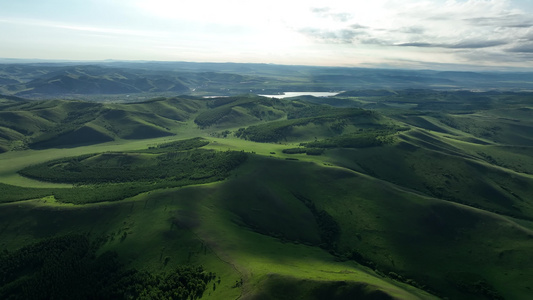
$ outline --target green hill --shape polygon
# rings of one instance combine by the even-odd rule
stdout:
[[[255,96],[242,96],[238,97],[230,97],[216,98],[207,102],[208,110],[201,113],[195,118],[194,122],[201,127],[206,127],[213,126],[217,128],[229,128],[281,119],[286,117],[288,111],[292,109],[291,103],[280,101],[276,99],[271,99]]]
[[[210,299],[525,299],[531,294],[531,252],[533,248],[533,159],[531,155],[532,126],[529,94],[513,93],[432,92],[427,90],[379,91],[362,90],[327,99],[308,97],[281,100],[249,95],[216,98],[172,97],[127,104],[55,100],[34,101],[4,98],[0,104],[0,168],[0,297],[40,294],[72,295],[65,285],[82,288],[88,297],[99,297],[93,286],[109,295],[149,295],[162,298],[169,291]],[[65,259],[56,253],[69,253]]]
[[[90,94],[124,94],[146,92],[167,92],[186,93],[190,89],[177,78],[171,78],[164,76],[149,76],[121,69],[110,69],[97,66],[79,66],[77,67],[69,68],[59,71],[52,72],[43,77],[35,79],[18,87],[21,91],[17,95],[39,95]]]
[[[192,256],[196,262],[210,263],[215,273],[228,272],[233,265],[243,281],[241,288],[244,297],[274,297],[289,288],[287,282],[299,283],[299,288],[291,292],[321,299],[326,291],[334,291],[341,298],[350,295],[365,295],[370,298],[377,293],[389,297],[430,299],[429,295],[405,284],[429,288],[435,294],[452,298],[482,299],[487,295],[521,298],[529,294],[527,283],[522,279],[531,276],[526,252],[531,250],[531,230],[510,219],[488,212],[406,191],[398,186],[344,169],[300,162],[255,157],[238,169],[235,176],[220,184],[157,192],[139,196],[125,202],[100,206],[63,207],[38,201],[25,204],[28,209],[14,213],[15,206],[4,206],[2,221],[10,227],[22,222],[29,222],[45,236],[73,230],[90,231],[92,237],[104,231],[116,238],[108,240],[103,247],[115,251],[132,266],[152,265],[151,270],[163,268],[162,252],[173,264],[187,259],[186,252],[199,238],[208,249]],[[181,243],[171,246],[167,242],[190,231],[197,237],[190,240],[181,238]],[[37,217],[55,221],[43,227]],[[215,267],[217,257],[230,265]],[[93,218],[96,214],[103,222],[95,227]],[[378,271],[359,266],[357,262],[370,266]],[[161,220],[148,227],[146,221]],[[18,213],[23,213],[25,217],[17,221]],[[22,236],[13,237],[13,241],[21,241]],[[6,230],[4,237],[13,235]],[[29,209],[38,205],[41,209]]]
[[[505,291],[504,295],[527,295],[528,291],[525,282],[528,257],[518,255],[513,257],[522,262],[504,267],[496,258],[501,251],[528,251],[532,245],[528,239],[532,232],[509,219],[503,218],[495,214],[420,195],[383,181],[337,168],[328,168],[297,162],[264,160],[251,167],[249,173],[234,182],[235,187],[228,186],[226,199],[243,199],[236,205],[234,200],[228,203],[244,225],[258,231],[287,240],[296,235],[303,239],[300,226],[317,229],[304,231],[315,235],[299,242],[312,244],[321,231],[331,227],[321,227],[318,213],[314,213],[316,225],[308,225],[310,218],[302,212],[325,211],[338,225],[338,233],[324,246],[324,238],[318,245],[344,258],[361,261],[361,257],[372,262],[383,272],[396,272],[405,279],[409,278],[420,284],[430,286],[438,294],[452,298],[465,297],[462,289],[475,284],[476,280],[484,281],[496,291]],[[518,280],[513,287],[507,285],[513,281],[498,277],[501,271]],[[464,273],[465,278],[458,277],[450,281],[449,277]],[[484,297],[473,292],[472,298]],[[498,230],[499,235],[493,235],[493,230]],[[245,203],[249,208],[243,213]],[[292,216],[284,221],[283,216]],[[456,250],[447,251],[448,246]],[[524,267],[516,269],[519,264]],[[509,239],[517,239],[513,243]]]
[[[381,147],[331,150],[328,155],[332,156],[337,164],[356,170],[374,177],[382,179],[437,198],[481,208],[507,215],[531,220],[533,216],[531,204],[525,201],[533,188],[533,181],[529,176],[488,164],[480,158],[453,153],[445,148],[438,148],[431,144],[427,145],[423,142],[417,145],[418,140],[409,138],[407,142],[401,142],[395,145],[389,145]]]
[[[142,139],[175,135],[178,128],[184,125],[186,121],[204,105],[201,101],[195,100],[175,98],[161,98],[146,102],[131,104],[108,104],[61,100],[30,101],[23,100],[0,107],[0,146],[5,149],[25,147],[38,148],[60,148],[101,143],[121,139]]]
[[[240,129],[235,134],[242,138],[257,142],[304,141],[320,138],[335,136],[356,131],[365,128],[371,128],[380,127],[385,124],[393,124],[393,120],[388,120],[382,116],[371,111],[353,108],[347,109],[333,108],[325,106],[309,106],[299,107],[288,113],[286,120],[251,126]]]

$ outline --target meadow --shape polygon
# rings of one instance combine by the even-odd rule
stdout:
[[[533,235],[533,114],[530,93],[411,90],[356,90],[325,98],[303,96],[284,100],[248,95],[204,99],[191,96],[160,97],[137,103],[90,102],[70,100],[29,100],[5,96],[0,102],[0,239],[0,297],[65,298],[77,293],[66,286],[79,286],[79,297],[173,297],[181,299],[525,299],[531,294]],[[97,280],[102,272],[109,274],[108,284]],[[79,261],[79,266],[73,269],[69,261]],[[91,289],[98,285],[105,295]],[[49,294],[43,292],[43,286],[50,287]]]

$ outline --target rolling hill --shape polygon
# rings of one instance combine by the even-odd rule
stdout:
[[[111,275],[108,294],[126,290],[136,297],[145,292],[134,286],[158,277],[160,283],[186,269],[188,278],[205,278],[188,292],[205,299],[527,299],[531,293],[531,254],[533,250],[533,161],[531,147],[533,129],[530,93],[409,90],[356,90],[330,98],[302,97],[284,100],[248,95],[204,99],[190,96],[162,97],[136,103],[89,102],[65,100],[28,100],[5,96],[0,102],[0,186],[0,232],[0,274],[12,274],[0,278],[0,296],[16,295],[22,284],[46,280],[39,276],[58,266],[65,272],[75,272],[54,259],[54,246],[41,251],[43,245],[59,245],[79,256],[88,281],[100,277],[101,262],[108,262],[109,274],[122,274],[122,282]],[[24,267],[28,252],[46,267]],[[151,283],[146,292],[163,293],[164,287]],[[65,279],[53,277],[45,285],[60,286]],[[68,244],[72,239],[91,246],[81,249]],[[58,287],[57,293],[70,293]]]
[[[129,102],[153,97],[154,93],[165,96],[183,94],[218,96],[220,95],[233,96],[247,93],[266,94],[277,94],[289,91],[303,92],[316,91],[347,91],[353,94],[354,89],[359,96],[365,90],[437,89],[443,91],[469,90],[480,91],[492,91],[496,88],[507,91],[531,91],[533,86],[527,78],[532,74],[525,72],[446,72],[427,70],[413,70],[296,66],[261,64],[162,62],[129,62],[113,61],[85,63],[81,62],[54,62],[26,63],[14,61],[10,63],[0,64],[0,93],[36,99],[48,99],[52,97],[83,99],[100,101],[104,100]]]
[[[0,145],[4,150],[25,147],[35,148],[68,147],[106,142],[121,139],[140,139],[175,135],[177,130],[194,114],[205,105],[200,101],[178,98],[163,98],[140,103],[120,105],[61,100],[30,101],[24,100],[5,100],[0,111]]]
[[[125,94],[145,92],[164,92],[185,93],[189,91],[188,87],[183,84],[178,78],[159,76],[146,77],[141,74],[137,74],[118,69],[109,69],[96,66],[84,66],[82,67],[76,67],[50,73],[45,76],[30,81],[17,88],[22,90],[16,94],[20,95],[35,94],[40,95],[91,94]]]

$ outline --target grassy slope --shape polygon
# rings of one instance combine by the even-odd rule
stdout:
[[[236,298],[240,293],[239,289],[230,288],[240,278],[239,274],[230,266],[216,257],[193,232],[185,228],[180,228],[172,224],[172,214],[188,205],[183,199],[167,198],[163,196],[153,201],[145,196],[119,203],[84,206],[74,206],[53,204],[51,200],[29,201],[16,205],[2,205],[2,239],[10,241],[8,245],[2,243],[2,248],[7,247],[11,249],[53,235],[61,235],[71,232],[89,234],[90,238],[107,237],[107,242],[100,251],[113,250],[118,252],[123,263],[130,267],[137,267],[154,272],[164,272],[182,264],[201,265],[214,272],[223,279],[216,291],[208,290],[205,295],[212,294],[206,299],[227,299]],[[26,228],[22,231],[16,228]]]
[[[10,242],[1,246],[12,249],[36,239],[69,232],[89,232],[93,237],[104,235],[110,237],[102,250],[116,250],[129,265],[156,271],[170,269],[174,264],[187,263],[202,264],[222,277],[222,283],[212,294],[213,299],[234,298],[242,291],[232,287],[237,280],[244,279],[243,293],[249,297],[258,293],[263,293],[262,289],[271,282],[273,274],[295,280],[309,280],[318,281],[312,286],[322,286],[324,281],[335,281],[362,282],[370,285],[369,291],[380,290],[404,298],[412,298],[414,294],[424,298],[432,298],[413,288],[381,278],[371,271],[351,263],[338,263],[330,254],[318,248],[300,244],[287,243],[275,238],[256,233],[243,224],[238,214],[247,199],[259,205],[264,199],[257,193],[248,198],[231,194],[234,189],[242,183],[239,179],[250,171],[257,170],[257,162],[253,162],[234,179],[221,184],[209,185],[148,193],[120,203],[80,206],[56,205],[51,199],[25,202],[20,206],[5,204],[2,210],[2,240]],[[293,199],[293,205],[278,211],[269,210],[268,215],[301,211],[301,204]],[[281,231],[295,223],[304,222],[298,230],[306,230],[305,215],[300,219],[283,219]],[[163,262],[168,255],[170,264],[165,267]],[[271,163],[260,159],[260,165]],[[269,223],[267,219],[263,219],[264,225]],[[25,228],[21,232],[14,228]],[[249,190],[242,190],[243,196]],[[126,238],[122,238],[126,231]]]
[[[425,140],[414,139],[406,135],[409,142],[401,142],[395,145],[378,148],[360,149],[339,149],[330,151],[328,155],[334,159],[334,163],[420,192],[435,197],[486,209],[492,211],[531,220],[533,216],[533,208],[527,200],[533,187],[533,177],[512,170],[489,164],[480,157],[470,156],[447,147],[441,148]]]
[[[149,193],[124,202],[86,206],[68,206],[28,202],[22,210],[14,205],[3,205],[2,241],[10,241],[9,248],[24,244],[36,238],[73,231],[90,232],[94,237],[103,234],[113,237],[103,248],[117,250],[123,259],[134,266],[157,270],[165,269],[161,261],[168,255],[172,263],[186,263],[190,254],[199,263],[229,277],[224,277],[225,286],[218,287],[215,293],[240,293],[232,287],[234,280],[244,279],[243,294],[250,297],[264,293],[272,295],[279,289],[285,288],[279,281],[288,280],[307,284],[310,290],[327,289],[328,284],[345,281],[354,286],[345,292],[357,290],[355,282],[365,282],[376,289],[407,299],[428,296],[404,285],[379,277],[375,273],[352,262],[336,262],[333,256],[313,245],[317,239],[316,226],[303,205],[293,194],[299,194],[311,199],[317,206],[331,214],[342,227],[337,252],[343,253],[354,249],[376,262],[380,270],[397,272],[424,284],[429,284],[441,294],[454,298],[465,296],[456,287],[456,281],[483,280],[508,298],[522,298],[529,293],[526,278],[531,276],[529,256],[524,254],[532,250],[531,231],[506,218],[472,208],[418,195],[381,181],[343,169],[308,163],[256,157],[243,166],[233,178],[222,183]],[[125,231],[128,237],[120,241]]]
[[[530,201],[532,160],[527,145],[517,146],[509,143],[527,144],[530,134],[527,130],[508,140],[498,139],[515,127],[501,126],[496,136],[483,136],[485,128],[476,121],[463,128],[438,116],[419,116],[414,125],[424,127],[400,134],[396,144],[385,147],[349,150],[327,150],[325,156],[288,155],[280,151],[298,145],[258,143],[232,138],[209,138],[212,143],[206,147],[221,150],[244,150],[279,159],[255,158],[243,167],[235,177],[223,183],[150,193],[119,203],[80,207],[53,204],[51,200],[4,206],[0,235],[5,247],[13,249],[39,238],[74,230],[113,235],[115,239],[105,244],[105,249],[116,249],[131,265],[156,270],[163,270],[161,260],[169,255],[171,264],[183,262],[190,256],[228,279],[211,294],[213,298],[237,298],[242,289],[230,287],[241,278],[246,279],[242,291],[244,297],[268,297],[286,289],[289,283],[302,287],[297,294],[305,295],[311,290],[315,296],[343,281],[350,282],[342,289],[347,293],[359,293],[361,289],[355,281],[366,283],[406,299],[424,293],[380,277],[371,271],[352,262],[337,263],[332,255],[316,247],[318,232],[310,213],[294,195],[303,195],[335,218],[342,228],[337,250],[339,254],[355,250],[377,263],[379,270],[395,272],[424,284],[428,284],[440,294],[455,298],[483,299],[458,288],[460,283],[472,284],[483,281],[509,299],[528,297],[531,288],[525,279],[533,275],[528,269],[533,223],[496,215],[484,210],[491,210],[525,218],[533,216]],[[192,122],[174,120],[176,127],[161,122],[161,112],[155,117],[141,114],[147,103],[126,109],[127,118],[137,119],[146,126],[167,127],[178,135],[149,140],[121,140],[83,147],[43,150],[27,150],[0,154],[1,182],[34,187],[59,186],[33,181],[13,174],[22,167],[55,158],[98,152],[141,149],[165,141],[217,132],[217,126],[200,131]],[[455,197],[454,201],[475,204],[485,211],[428,197],[428,195]],[[393,184],[344,169],[323,167],[332,163],[386,180]],[[246,120],[251,118],[250,110],[241,106],[231,108]],[[300,127],[300,135],[311,139],[317,128]],[[222,122],[220,128],[237,128],[239,124]],[[100,129],[108,125],[97,120],[90,123]],[[526,124],[529,111],[525,111],[520,123]],[[286,162],[283,158],[298,158],[299,162]],[[193,105],[190,116],[198,115]],[[125,231],[128,235],[121,243],[120,238]],[[507,118],[516,111],[504,112]],[[297,239],[298,244],[286,242]],[[167,111],[166,103],[160,111]],[[95,218],[102,222],[90,223]]]
[[[458,298],[462,293],[456,290],[454,283],[444,279],[456,273],[473,273],[475,278],[483,278],[505,295],[513,295],[515,299],[529,294],[527,283],[529,257],[517,253],[527,253],[533,246],[529,238],[533,232],[507,219],[494,214],[411,193],[387,183],[340,169],[320,167],[314,164],[294,163],[269,160],[256,165],[252,174],[248,174],[241,185],[247,188],[246,196],[253,195],[252,191],[259,190],[262,195],[273,194],[283,198],[285,204],[297,201],[287,193],[298,193],[314,201],[317,206],[327,211],[339,222],[342,230],[338,253],[355,249],[377,262],[380,269],[396,271],[425,284],[429,284],[443,294]],[[273,214],[281,212],[276,197],[262,197],[258,202],[269,201],[269,205],[263,202],[260,208],[275,207]],[[290,223],[285,223],[286,236],[298,228],[299,219],[294,217]],[[279,191],[263,192],[260,183]],[[255,207],[253,197],[243,200],[251,207]],[[504,263],[505,253],[515,253],[508,261]],[[251,219],[262,220],[253,213],[247,214]],[[454,251],[442,251],[447,247],[453,247]],[[500,277],[501,272],[508,273],[507,277]],[[284,223],[277,217],[275,224]],[[266,212],[258,211],[257,214],[263,216]]]
[[[39,149],[73,147],[102,143],[119,139],[144,139],[174,135],[180,128],[184,126],[191,116],[204,106],[203,101],[177,98],[161,98],[141,103],[129,104],[106,104],[59,100],[33,101],[11,101],[10,105],[3,105],[0,114],[0,147],[5,150],[28,147]]]

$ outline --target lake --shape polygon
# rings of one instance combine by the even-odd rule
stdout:
[[[266,95],[259,95],[259,96],[275,98],[281,99],[284,98],[302,96],[308,96],[306,95],[317,97],[325,97],[334,96],[340,93],[341,92],[284,92],[284,94]]]

